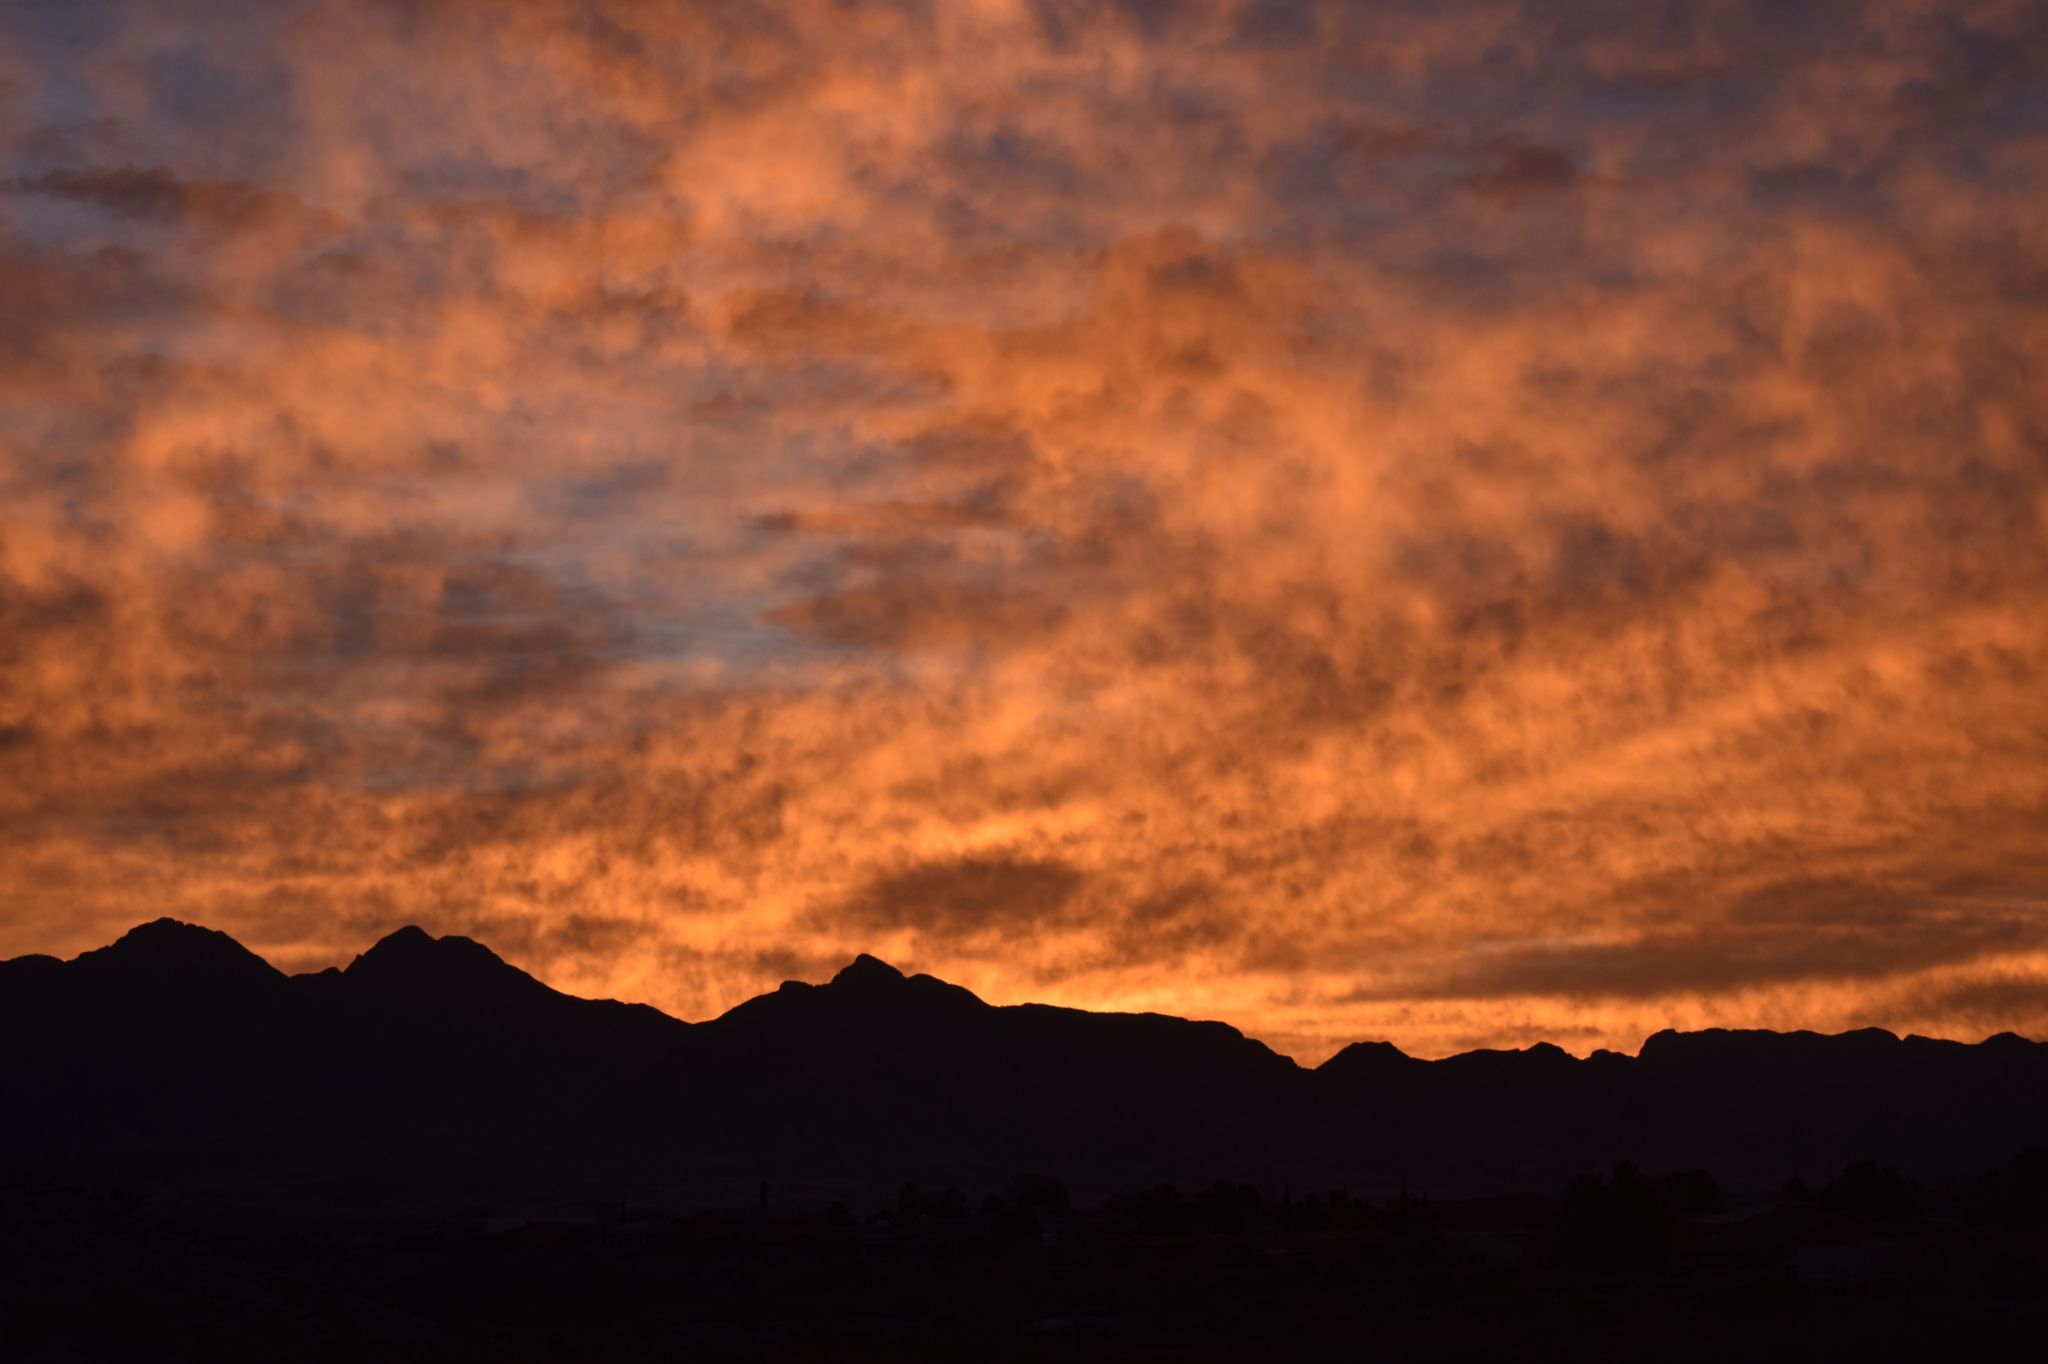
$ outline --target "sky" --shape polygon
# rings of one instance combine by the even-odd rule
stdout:
[[[1368,1037],[1424,1055],[1542,1040],[1628,1051],[1666,1025],[2048,1034],[2048,80],[2048,5],[2034,2],[974,0],[556,3],[16,0],[0,9],[0,954],[74,954],[166,913],[228,931],[287,970],[334,966],[402,923],[476,937],[559,988],[704,1016],[867,951],[989,997],[1223,1018],[1308,1064]]]

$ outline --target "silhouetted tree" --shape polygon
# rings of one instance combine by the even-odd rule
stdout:
[[[1069,1215],[1071,1207],[1067,1189],[1055,1179],[1039,1174],[1026,1172],[1014,1175],[1001,1193],[992,1193],[983,1200],[982,1213],[992,1239],[1000,1244],[1018,1245],[1044,1241],[1049,1225],[1063,1222]]]
[[[2028,1147],[2015,1154],[2005,1168],[1989,1171],[1975,1181],[1968,1200],[1967,1215],[1972,1222],[1997,1224],[2012,1230],[2035,1230],[2048,1225],[2048,1148]]]
[[[1819,1204],[1825,1211],[1880,1223],[1900,1223],[1915,1220],[1920,1215],[1923,1198],[1921,1187],[1890,1166],[1879,1167],[1873,1160],[1863,1159],[1851,1163],[1820,1193]]]
[[[1718,1211],[1722,1203],[1717,1182],[1709,1172],[1701,1169],[1674,1172],[1665,1176],[1661,1185],[1662,1198],[1668,1210],[1680,1217],[1697,1216]]]
[[[1659,1185],[1645,1177],[1632,1162],[1623,1161],[1615,1166],[1610,1177],[1587,1173],[1574,1178],[1565,1195],[1560,1232],[1562,1247],[1568,1258],[1609,1268],[1638,1267],[1657,1262],[1669,1254],[1675,1223]]]
[[[1070,1213],[1070,1200],[1066,1187],[1054,1178],[1031,1172],[1021,1172],[1012,1177],[1005,1189],[1006,1198],[1014,1206],[1027,1213],[1041,1213],[1062,1217]]]
[[[1256,1217],[1262,1198],[1254,1185],[1238,1184],[1219,1179],[1201,1196],[1196,1209],[1198,1222],[1208,1229],[1228,1234],[1242,1234]]]
[[[1142,1235],[1155,1236],[1187,1235],[1195,1229],[1195,1215],[1175,1185],[1163,1183],[1147,1189],[1114,1195],[1104,1205],[1105,1214]]]

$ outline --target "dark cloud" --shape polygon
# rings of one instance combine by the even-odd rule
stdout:
[[[1580,1000],[1625,999],[1646,1000],[1681,994],[1714,994],[1793,982],[1877,980],[1918,969],[1976,961],[1995,954],[2048,946],[2048,926],[2034,916],[1929,915],[1910,923],[1892,923],[1880,931],[1863,922],[1743,930],[1723,927],[1671,932],[1627,942],[1494,948],[1480,943],[1468,962],[1442,975],[1402,980],[1358,994],[1358,999],[1478,999],[1542,996]]]
[[[1533,144],[1513,135],[1503,135],[1481,149],[1478,166],[1467,181],[1478,195],[1512,208],[1571,188],[1579,178],[1579,168],[1570,153],[1560,148]]]
[[[934,584],[929,578],[893,580],[789,602],[775,608],[765,617],[777,626],[847,647],[913,648],[975,642],[1013,644],[1033,635],[1045,635],[1056,628],[1065,614],[1064,605],[1025,588],[997,583]]]
[[[1179,959],[1224,948],[1242,936],[1244,925],[1212,884],[1198,880],[1164,886],[1141,895],[1130,902],[1107,934],[1107,945],[1116,964]]]
[[[0,666],[29,661],[37,648],[50,646],[49,636],[81,633],[108,626],[113,606],[106,594],[92,583],[74,580],[34,585],[0,579]]]
[[[1943,1020],[1965,1040],[1979,1040],[1963,1029],[1982,1035],[1995,1031],[2023,1031],[2023,1035],[2038,1037],[2048,1020],[2048,976],[2013,973],[1967,976],[1893,1002],[1893,1007],[1910,1016]]]
[[[244,230],[285,219],[309,215],[310,210],[288,192],[229,181],[194,180],[180,177],[160,167],[143,168],[128,166],[110,169],[51,170],[35,176],[13,178],[1,185],[8,193],[49,197],[89,205],[121,218],[177,224],[191,222],[219,231]]]
[[[972,855],[928,862],[875,878],[852,899],[824,915],[836,928],[870,932],[911,929],[923,939],[939,941],[1011,940],[1058,926],[1086,880],[1081,871],[1061,861],[994,855]]]

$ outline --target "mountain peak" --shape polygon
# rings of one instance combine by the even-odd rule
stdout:
[[[1409,1056],[1393,1043],[1386,1041],[1363,1041],[1350,1044],[1315,1068],[1318,1074],[1354,1082],[1378,1082],[1421,1073],[1427,1069],[1427,1063]]]
[[[238,951],[246,951],[226,933],[166,916],[136,926],[116,940],[105,951],[178,951],[230,945]]]
[[[961,1010],[984,1012],[989,1007],[969,990],[924,974],[912,976],[870,954],[862,953],[821,986],[799,981],[785,981],[778,990],[743,1002],[713,1021],[713,1026],[779,1031],[819,1026],[818,1020],[830,1019],[829,1031],[878,1024],[890,1027],[935,1025],[934,1020],[958,1017]]]
[[[548,988],[471,938],[450,934],[437,939],[416,925],[407,925],[385,936],[350,963],[343,976],[354,982],[407,988],[492,987]]]
[[[137,982],[221,984],[283,979],[273,967],[225,933],[166,917],[136,926],[110,946],[83,953],[75,962],[91,972],[110,972]]]
[[[372,953],[380,950],[404,952],[409,953],[432,949],[438,940],[416,924],[407,924],[388,934],[369,949]]]
[[[844,985],[859,988],[885,987],[903,983],[907,977],[899,969],[867,953],[861,953],[851,963],[836,974],[830,983],[834,986]]]
[[[1400,1064],[1415,1060],[1393,1043],[1385,1040],[1368,1040],[1350,1043],[1330,1059],[1335,1060],[1337,1056],[1348,1056],[1361,1063]]]

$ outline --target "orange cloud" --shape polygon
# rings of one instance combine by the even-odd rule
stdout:
[[[157,10],[118,2],[10,15],[0,75],[0,723],[0,951],[77,951],[166,912],[226,929],[286,965],[327,965],[403,921],[480,936],[555,984],[701,1015],[865,949],[1005,998],[1222,1016],[1310,1061],[1362,1036],[1426,1052],[1533,1037],[1629,1048],[1657,1026],[1710,1024],[2043,1032],[2048,774],[2048,410],[2038,392],[2048,155],[2029,101],[2048,26],[2009,5],[1872,5],[1825,32],[1783,7],[1244,4],[533,4]]]

